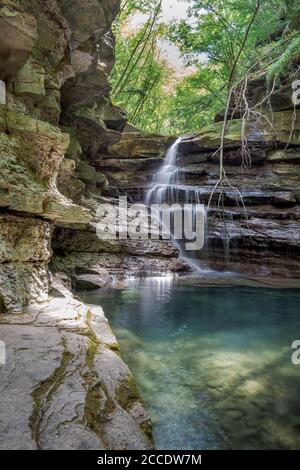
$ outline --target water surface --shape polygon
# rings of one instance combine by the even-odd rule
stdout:
[[[154,279],[133,283],[128,289],[100,291],[89,294],[86,299],[91,303],[101,303],[120,344],[123,357],[133,372],[153,422],[157,447],[163,449],[300,449],[300,366],[291,364],[292,342],[300,337],[300,293],[296,290],[282,290],[250,288],[212,288],[175,283],[170,279]]]

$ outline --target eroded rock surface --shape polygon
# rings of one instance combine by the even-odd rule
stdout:
[[[117,272],[122,276],[130,263],[134,272],[153,272],[153,258],[166,270],[174,266],[177,253],[171,245],[160,243],[148,244],[134,243],[106,243],[97,238],[95,228],[97,206],[101,203],[101,195],[118,196],[124,180],[132,181],[130,170],[137,174],[136,167],[115,166],[115,157],[120,162],[132,161],[139,166],[135,186],[139,178],[144,185],[146,172],[151,166],[144,160],[162,161],[166,148],[173,139],[144,136],[127,124],[126,113],[111,103],[109,78],[114,62],[114,40],[111,27],[120,7],[120,1],[94,0],[83,2],[78,0],[20,1],[15,3],[8,0],[0,3],[0,90],[0,206],[5,214],[12,214],[10,225],[12,233],[27,225],[34,216],[39,227],[48,227],[47,234],[38,235],[36,260],[24,260],[17,251],[15,259],[0,259],[0,304],[3,311],[18,311],[31,300],[45,300],[49,287],[49,264],[53,248],[58,257],[68,256],[69,252],[82,254],[95,253],[95,257],[103,253],[106,260],[111,252],[120,254],[116,264],[102,262],[109,276]],[[30,253],[33,240],[31,230],[26,228],[17,246]],[[3,240],[8,252],[15,250],[14,239],[7,239],[4,227]],[[79,274],[88,274],[90,260],[87,255],[85,271]],[[112,179],[111,164],[118,172]],[[143,262],[137,259],[143,254]]]
[[[251,165],[243,166],[242,135],[242,119],[239,113],[234,114],[227,127],[224,150],[224,163],[229,183],[241,193],[247,214],[246,218],[240,197],[237,203],[237,192],[226,186],[221,209],[227,224],[215,217],[221,188],[215,190],[210,213],[207,249],[193,255],[200,257],[202,267],[220,270],[230,270],[247,274],[284,276],[299,278],[300,229],[299,212],[300,175],[299,106],[294,107],[292,100],[292,80],[286,78],[280,88],[276,89],[271,100],[274,105],[273,113],[263,105],[258,109],[262,114],[261,119],[248,123],[245,129],[245,137],[248,147],[248,155]],[[194,134],[183,137],[178,149],[177,166],[177,186],[169,190],[173,202],[185,203],[188,197],[190,202],[200,201],[207,206],[212,192],[219,178],[219,157],[218,152],[223,124],[219,115],[216,123],[203,129]],[[162,144],[167,141],[154,136],[142,136],[132,132],[129,137],[125,135],[119,143],[111,147],[99,168],[107,174],[109,187],[127,192],[134,201],[143,201],[152,183],[153,174],[158,172],[162,162],[158,150],[154,156],[153,149],[159,148],[152,141],[156,139]],[[262,78],[259,84],[249,84],[249,101],[252,106],[261,101],[266,91],[266,82]]]
[[[0,449],[147,449],[153,446],[152,427],[131,374],[119,355],[117,342],[110,329],[101,307],[89,306],[73,298],[69,290],[73,287],[102,287],[112,280],[112,273],[118,272],[121,277],[133,257],[135,270],[140,269],[138,254],[145,249],[140,245],[135,248],[106,242],[96,237],[95,215],[102,193],[108,189],[108,179],[100,163],[108,153],[108,147],[119,142],[126,124],[126,114],[110,102],[109,74],[114,64],[114,39],[110,28],[120,8],[120,1],[38,0],[13,2],[5,0],[0,5],[0,311],[0,340],[4,338],[6,347],[6,364],[0,366]],[[147,248],[146,253],[154,267],[153,255],[160,257],[159,250]],[[165,258],[177,256],[174,247],[162,248]],[[51,269],[60,275],[54,280],[49,268],[51,262]]]
[[[20,315],[2,315],[0,321],[0,338],[5,338],[6,350],[6,365],[0,366],[0,412],[1,416],[0,435],[0,449],[86,449],[112,449],[116,450],[147,449],[153,445],[151,423],[141,401],[132,375],[118,354],[118,345],[100,306],[86,305],[74,298],[57,280],[60,297],[50,297],[49,301],[43,305],[30,307]]]

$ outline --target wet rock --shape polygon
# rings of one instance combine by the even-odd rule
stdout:
[[[108,284],[112,280],[109,274],[106,270],[102,270],[102,271],[99,270],[98,274],[81,274],[76,276],[75,280],[76,284],[76,288],[80,290],[89,290],[98,289],[103,287]]]
[[[162,157],[165,155],[166,151],[170,145],[174,142],[174,138],[170,137],[165,137],[157,135],[138,134],[134,133],[123,134],[122,140],[117,144],[109,147],[109,154],[116,158],[141,158]]]
[[[133,379],[127,367],[116,352],[117,342],[109,327],[103,312],[99,307],[88,306],[73,298],[70,293],[65,297],[53,298],[43,306],[30,308],[22,315],[1,316],[0,335],[6,339],[7,364],[0,369],[1,383],[3,387],[0,404],[2,426],[0,432],[0,449],[83,449],[118,449],[123,450],[152,448],[151,426],[149,418],[143,407]],[[12,393],[14,397],[14,406],[10,406]],[[148,426],[147,437],[144,430]]]

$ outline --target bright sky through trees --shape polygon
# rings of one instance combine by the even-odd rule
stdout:
[[[188,18],[188,9],[189,5],[187,0],[163,0],[162,4],[161,21],[163,23],[169,24],[174,21],[187,20]],[[178,47],[167,40],[160,40],[159,43],[162,55],[172,67],[176,70],[176,74],[179,76],[187,75],[194,70],[192,67],[186,68]],[[147,19],[147,15],[137,14],[132,17],[133,26],[140,27]]]
[[[299,72],[300,28],[300,0],[225,0],[122,0],[123,8],[114,30],[117,42],[116,53],[116,63],[112,77],[113,95],[114,102],[127,111],[129,120],[134,126],[144,131],[175,135],[191,132],[213,122],[216,114],[225,108],[229,83],[238,84],[248,70],[259,76],[266,76],[268,83],[278,88],[281,80],[288,73]]]

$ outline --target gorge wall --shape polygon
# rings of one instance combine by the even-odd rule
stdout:
[[[188,268],[178,257],[178,250],[171,243],[159,241],[100,240],[96,235],[97,209],[100,203],[117,205],[117,196],[126,194],[133,201],[143,202],[155,172],[160,168],[167,149],[176,138],[143,134],[128,124],[125,113],[110,102],[109,74],[114,64],[114,40],[110,27],[119,10],[119,1],[34,1],[20,2],[3,1],[0,5],[0,150],[1,154],[0,193],[0,306],[2,311],[18,312],[31,301],[46,300],[51,284],[51,273],[62,273],[70,287],[100,287],[110,281],[113,276],[121,279],[126,273],[141,276],[166,272],[183,272]],[[267,103],[264,99],[266,88],[265,76],[249,84],[248,99],[251,107],[260,103],[261,118],[247,125],[246,133],[252,164],[249,168],[241,168],[241,109],[237,113],[230,109],[232,119],[227,129],[225,147],[225,164],[230,182],[242,192],[248,215],[246,220],[236,203],[234,194],[227,189],[225,198],[226,234],[220,220],[210,225],[209,247],[199,255],[203,266],[254,274],[271,274],[290,277],[299,276],[298,262],[299,258],[299,112],[292,102],[292,83],[300,73],[284,80]],[[191,136],[185,136],[180,146],[178,160],[183,187],[177,190],[178,201],[186,198],[186,187],[197,188],[203,202],[207,203],[218,176],[218,156],[214,155],[219,146],[222,121]],[[222,120],[222,113],[215,120]]]
[[[147,449],[153,446],[152,427],[129,369],[121,359],[118,344],[100,307],[90,306],[74,298],[70,291],[75,285],[76,276],[83,276],[80,282],[91,284],[91,278],[86,279],[86,270],[101,286],[110,280],[109,262],[114,271],[116,262],[123,273],[122,261],[128,257],[134,259],[145,251],[137,245],[125,247],[102,242],[96,236],[94,211],[107,184],[106,177],[92,165],[111,144],[119,141],[126,122],[125,114],[110,103],[108,76],[114,61],[114,40],[110,28],[119,10],[119,0],[50,0],[14,1],[0,1],[0,338],[6,349],[6,363],[0,366],[1,398],[0,449]],[[171,244],[164,254],[166,259],[178,256]],[[147,253],[151,259],[159,254],[155,251]],[[94,257],[98,252],[102,254],[101,263]]]
[[[219,215],[217,209],[220,192],[220,186],[214,193],[208,219],[207,247],[193,256],[199,257],[201,267],[241,273],[251,276],[272,276],[299,279],[300,237],[300,105],[294,105],[292,100],[293,90],[292,85],[300,76],[298,72],[292,76],[286,76],[267,101],[268,89],[265,76],[248,84],[247,101],[256,112],[256,116],[245,125],[245,136],[251,165],[243,167],[242,148],[243,106],[237,113],[235,103],[231,103],[224,147],[224,163],[229,183],[240,191],[246,208],[247,218],[238,194],[226,184]],[[173,187],[173,202],[192,202],[193,195],[197,193],[201,202],[207,206],[213,189],[219,178],[219,149],[223,124],[223,114],[216,116],[216,123],[200,130],[193,135],[183,136],[178,150],[177,163],[178,169],[177,178],[178,184]],[[110,182],[125,191],[135,200],[144,200],[153,177],[161,165],[159,146],[163,141],[158,137],[132,133],[123,135],[122,140],[109,148],[110,155],[105,157],[99,169],[105,172]]]
[[[125,270],[135,273],[144,271],[178,269],[177,251],[171,244],[123,243],[106,243],[98,239],[95,232],[95,214],[99,202],[115,202],[100,197],[107,188],[107,179],[100,164],[111,145],[118,143],[126,129],[125,113],[111,103],[108,77],[114,63],[114,39],[110,28],[119,10],[119,0],[89,0],[84,2],[73,0],[21,1],[4,1],[0,3],[0,137],[1,166],[0,179],[0,303],[1,311],[18,312],[30,301],[46,300],[51,283],[49,265],[51,260],[52,272],[63,270],[70,276],[74,286],[78,275],[78,287],[96,282],[99,287],[115,273],[122,276]],[[164,144],[160,144],[162,157],[165,149]]]
[[[128,124],[124,112],[110,102],[109,74],[114,64],[114,39],[110,28],[120,8],[120,0],[5,0],[0,2],[0,337],[6,339],[8,361],[0,370],[2,388],[0,406],[0,447],[37,449],[145,449],[153,446],[152,428],[130,372],[120,357],[118,346],[101,308],[84,304],[71,294],[72,288],[96,288],[129,274],[142,276],[172,272],[186,272],[189,268],[178,256],[178,250],[172,243],[160,240],[105,240],[96,236],[97,207],[104,203],[113,209],[118,203],[117,196],[126,194],[132,201],[143,202],[153,177],[162,164],[167,149],[176,138],[143,134]],[[291,79],[287,78],[272,98],[272,114],[267,106],[260,109],[265,117],[247,127],[247,138],[251,154],[252,167],[241,169],[241,115],[234,112],[227,129],[225,145],[225,163],[230,182],[240,190],[247,208],[248,220],[245,219],[233,193],[227,189],[223,211],[227,218],[226,234],[220,220],[212,224],[215,205],[210,212],[209,246],[200,255],[202,266],[239,272],[299,278],[300,242],[300,112],[291,103]],[[214,155],[219,146],[222,123],[217,123],[181,140],[177,162],[182,185],[177,188],[178,201],[184,201],[188,187],[198,191],[206,204],[218,177],[218,157]],[[258,104],[266,88],[263,79],[250,87],[249,100]]]

